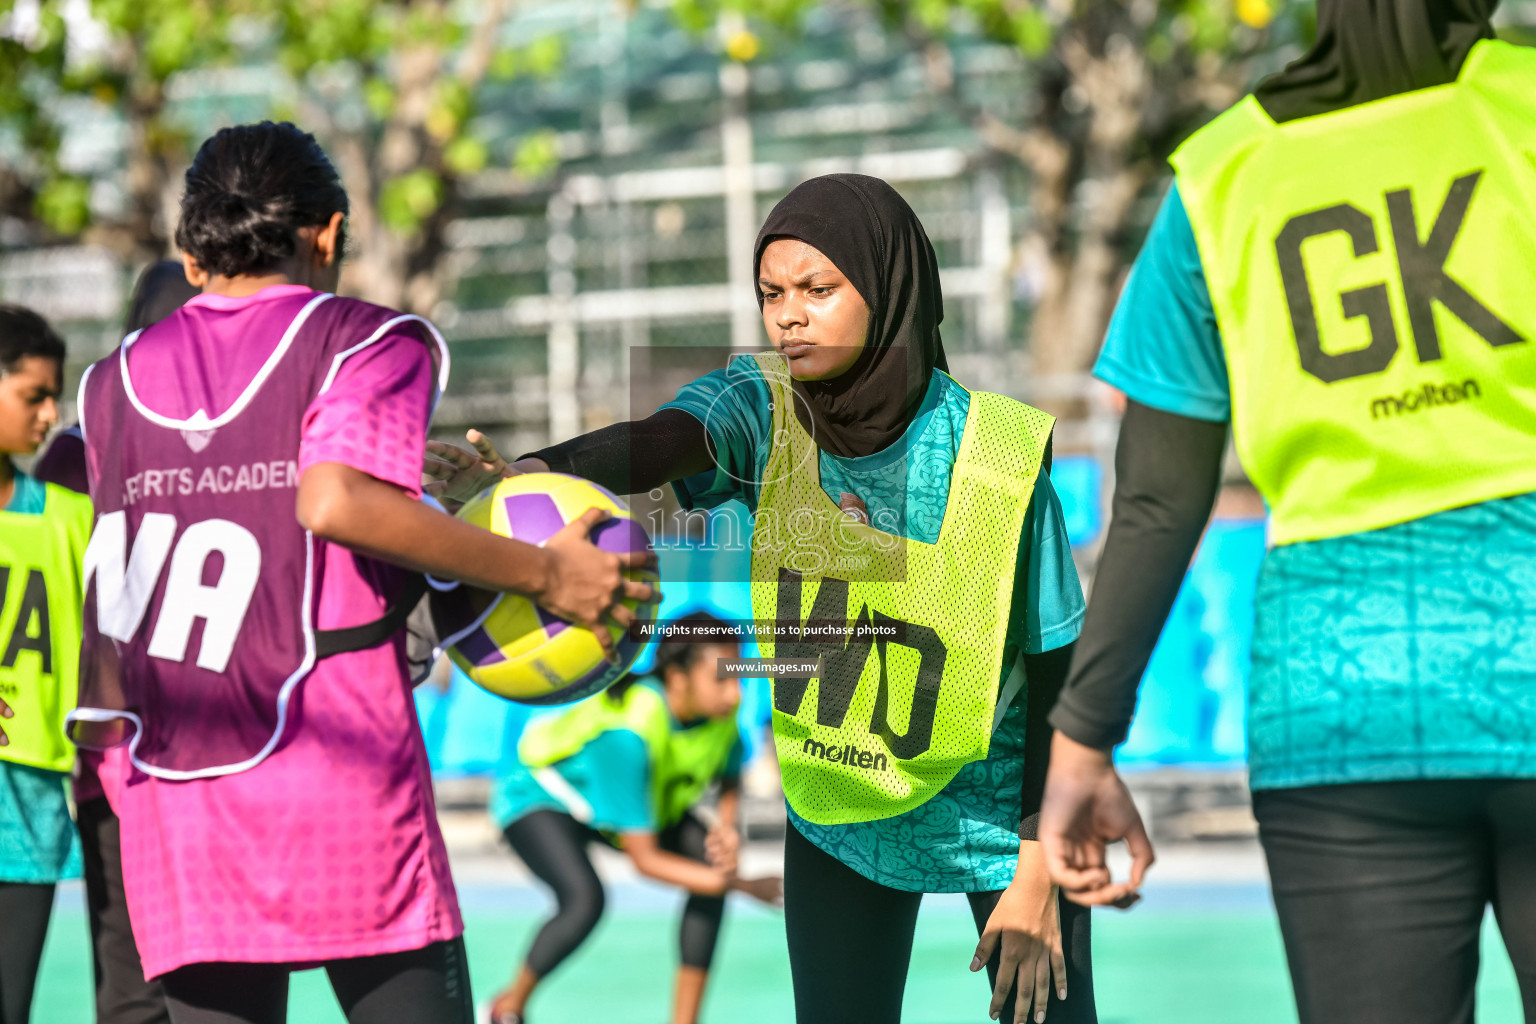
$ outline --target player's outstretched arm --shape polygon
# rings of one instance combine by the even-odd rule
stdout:
[[[776,876],[754,879],[744,879],[720,869],[662,849],[654,832],[624,832],[620,839],[623,850],[639,872],[647,877],[703,895],[722,895],[731,890],[743,892],[771,905],[779,905],[782,901],[782,879]]]
[[[440,442],[428,442],[424,471],[433,478],[427,490],[447,501],[467,501],[501,477],[521,471],[552,470],[582,477],[619,494],[639,494],[712,468],[715,464],[706,429],[692,414],[679,409],[664,409],[643,420],[616,423],[539,451],[536,456],[509,465],[484,435],[472,430],[467,434],[474,451]]]
[[[609,515],[601,509],[589,509],[540,547],[492,534],[416,501],[399,488],[346,465],[327,462],[309,467],[300,479],[296,511],[299,523],[316,535],[349,548],[412,569],[494,591],[508,591],[528,596],[558,615],[592,629],[600,642],[612,639],[598,626],[610,621],[628,629],[634,613],[620,603],[626,598],[646,602],[660,599],[654,587],[625,578],[623,571],[655,567],[654,553],[614,554],[600,550],[587,539],[590,530]]]
[[[1068,679],[1049,720],[1055,728],[1038,832],[1053,876],[1069,897],[1081,903],[1129,906],[1153,855],[1142,821],[1112,763],[1110,751],[1125,738],[1135,709],[1137,689],[1217,497],[1228,426],[1168,413],[1131,401],[1126,408],[1117,446],[1113,515]],[[1104,858],[1107,844],[1124,838],[1135,860],[1130,883],[1112,883]]]

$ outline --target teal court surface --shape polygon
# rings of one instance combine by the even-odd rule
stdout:
[[[1149,885],[1145,901],[1130,912],[1094,913],[1094,969],[1102,1024],[1280,1024],[1295,1021],[1278,928],[1262,884],[1195,884]],[[592,939],[548,981],[531,1006],[530,1024],[662,1024],[667,1018],[675,943],[675,914],[681,898],[649,885],[623,881],[611,887],[607,914]],[[739,899],[730,906],[704,1015],[705,1024],[791,1024],[794,1017],[781,914]],[[987,1021],[985,983],[966,971],[976,937],[963,897],[929,896],[920,919],[903,1017],[908,1024],[980,1024]],[[476,999],[482,1002],[507,980],[547,904],[541,892],[528,886],[474,881],[459,886]],[[32,1024],[89,1024],[91,968],[79,884],[62,886],[42,970]],[[1513,972],[1491,920],[1484,934],[1484,962],[1478,997],[1478,1020],[1497,1024],[1521,1020]],[[321,971],[295,975],[289,1017],[296,1024],[342,1024],[343,1020]]]

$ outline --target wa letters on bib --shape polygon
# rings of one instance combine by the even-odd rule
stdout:
[[[973,391],[938,540],[930,545],[882,531],[846,514],[821,488],[815,444],[795,417],[786,364],[776,353],[756,356],[773,397],[774,444],[763,472],[753,533],[752,578],[754,617],[773,629],[758,636],[764,657],[821,661],[820,677],[773,679],[773,730],[786,798],[797,814],[816,824],[840,824],[891,817],[917,807],[938,793],[965,764],[985,758],[999,709],[1003,651],[1013,594],[1017,547],[1053,421],[1044,413],[1002,396]],[[1024,680],[1016,667],[1000,703],[1010,702]]]
[[[1474,46],[1457,82],[1277,125],[1251,96],[1192,136],[1172,157],[1220,327],[1231,380],[1234,436],[1245,467],[1271,508],[1273,540],[1286,544],[1375,529],[1468,504],[1536,490],[1536,175],[1536,52],[1488,40]]]
[[[201,411],[184,421],[165,416],[141,399],[134,387],[129,356],[139,335],[130,336],[119,351],[91,368],[81,383],[81,418],[89,451],[97,517],[85,558],[86,611],[80,706],[70,718],[88,722],[126,721],[132,762],[142,771],[162,778],[186,779],[242,772],[260,763],[281,742],[294,693],[317,661],[315,614],[327,547],[298,525],[295,509],[302,424],[306,410],[331,384],[345,360],[409,321],[420,324],[422,341],[438,345],[443,382],[447,354],[431,325],[368,304],[321,294],[299,308],[270,358],[230,407],[213,418]]]

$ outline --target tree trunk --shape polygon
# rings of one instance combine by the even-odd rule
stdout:
[[[155,80],[138,61],[143,46],[136,39],[123,50],[130,64],[122,69],[127,85],[124,103],[128,129],[124,181],[128,201],[125,216],[117,222],[93,225],[85,234],[85,241],[109,247],[130,263],[140,265],[164,259],[171,251],[179,196],[166,154],[167,138],[162,119],[165,106],[165,83]]]

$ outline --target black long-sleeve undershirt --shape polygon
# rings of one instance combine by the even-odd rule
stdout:
[[[689,412],[666,408],[643,420],[616,423],[521,457],[541,458],[551,470],[582,477],[619,494],[640,494],[713,467],[714,457],[704,425]]]
[[[554,471],[579,475],[620,494],[638,494],[708,469],[715,463],[704,425],[681,409],[666,409],[640,421],[618,423],[523,456],[539,458]],[[1023,656],[1028,686],[1026,712],[1026,749],[1021,798],[1020,837],[1034,840],[1048,762],[1051,728],[1048,716],[1063,687],[1072,658],[1073,645],[1040,654]]]
[[[1076,644],[1069,644],[1055,650],[1024,656],[1024,667],[1027,683],[1026,730],[1019,833],[1021,839],[1035,840],[1048,767],[1052,730],[1049,715],[1063,689],[1074,654]]]
[[[1209,517],[1218,491],[1228,425],[1168,414],[1131,401],[1122,420],[1115,463],[1117,476],[1111,523],[1097,570],[1083,629],[1065,689],[1050,716],[1051,724],[1076,742],[1106,750],[1125,740],[1135,707],[1138,686]]]

